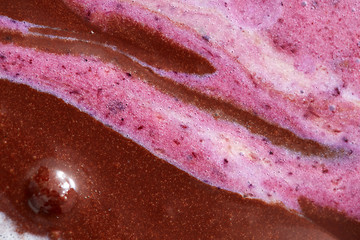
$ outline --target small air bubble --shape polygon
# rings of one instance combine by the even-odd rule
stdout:
[[[35,174],[33,174],[29,180],[29,183],[27,189],[27,194],[28,204],[31,209],[36,213],[47,215],[57,215],[63,213],[69,212],[71,210],[77,199],[76,185],[74,180],[64,172],[58,169],[46,167],[47,166],[40,166]]]

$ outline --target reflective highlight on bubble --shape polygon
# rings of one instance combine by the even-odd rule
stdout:
[[[37,214],[52,215],[57,215],[69,212],[73,207],[77,200],[76,184],[72,177],[63,171],[58,169],[54,169],[44,166],[40,166],[36,172],[30,177],[29,182],[27,189],[27,199],[29,207]]]

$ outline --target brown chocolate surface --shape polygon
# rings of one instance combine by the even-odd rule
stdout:
[[[253,133],[262,135],[273,144],[285,147],[293,151],[299,152],[305,155],[314,155],[327,158],[347,154],[341,150],[332,149],[312,140],[300,138],[290,131],[275,125],[273,125],[253,114],[223,100],[210,97],[171,80],[157,75],[150,70],[131,60],[128,56],[98,44],[102,42],[110,42],[118,46],[121,50],[125,49],[132,48],[131,54],[145,57],[150,53],[141,51],[142,47],[136,49],[133,44],[119,38],[115,39],[110,35],[105,33],[91,34],[87,32],[74,33],[47,29],[41,29],[33,28],[32,30],[37,32],[48,33],[60,36],[66,36],[77,37],[83,40],[91,40],[96,42],[89,42],[72,40],[50,39],[45,37],[35,36],[24,36],[19,33],[10,31],[0,30],[0,42],[7,43],[13,43],[22,46],[34,48],[43,51],[60,54],[64,54],[98,56],[104,61],[118,65],[121,69],[139,77],[163,92],[194,105],[211,113],[217,118],[221,118],[236,122],[244,126]],[[160,60],[165,58],[161,54],[151,53],[152,57],[156,57]],[[194,65],[192,61],[188,61],[185,65]],[[171,54],[178,56],[178,52],[174,51]],[[5,12],[6,15],[13,16],[12,12],[9,13]],[[175,61],[184,61],[187,59],[178,59]],[[95,27],[91,29],[98,31]],[[167,51],[172,50],[169,47]]]
[[[305,216],[310,219],[319,226],[323,227],[332,233],[340,239],[360,239],[360,224],[359,222],[349,218],[344,214],[333,209],[329,208],[324,208],[320,207],[309,200],[305,198],[301,198],[298,200],[304,215]]]
[[[287,211],[280,206],[265,204],[261,201],[245,199],[238,195],[209,186],[155,157],[143,148],[128,140],[81,112],[50,95],[37,92],[25,86],[14,84],[6,80],[0,80],[0,209],[15,221],[20,231],[69,239],[254,239],[333,239],[333,235],[341,239],[360,239],[359,223],[348,219],[340,213],[330,209],[322,209],[304,200],[301,201],[304,213],[318,225]],[[31,0],[0,1],[0,13],[16,19],[78,32],[58,32],[57,35],[78,34],[79,38],[108,42],[137,57],[158,67],[175,71],[192,72],[200,74],[215,71],[207,61],[180,47],[166,41],[154,33],[148,33],[153,40],[148,46],[126,37],[116,41],[117,28],[109,33],[103,33],[70,11],[59,1]],[[332,150],[311,141],[301,139],[289,131],[273,126],[261,119],[230,104],[204,96],[168,79],[162,79],[146,69],[141,70],[133,61],[129,61],[121,68],[131,71],[135,70],[147,81],[161,90],[209,111],[213,110],[216,116],[239,122],[255,133],[263,135],[274,143],[305,154],[327,156],[333,154]],[[59,170],[73,179],[77,187],[64,201],[54,192],[46,192],[53,184],[44,183],[48,169],[50,177]],[[37,39],[24,38],[11,32],[11,39],[6,38],[8,33],[3,33],[2,41],[28,45],[38,43],[37,49],[49,43],[47,39],[42,42]],[[74,54],[87,48],[81,43],[62,42],[62,49]],[[97,47],[92,54],[110,58],[107,50]],[[139,29],[137,25],[118,18],[116,24],[121,22],[131,29]],[[51,196],[53,206],[41,202],[42,196]],[[198,60],[206,68],[187,68]],[[168,62],[166,58],[173,49],[177,57]],[[167,47],[162,54],[156,46],[165,42]],[[46,50],[57,47],[54,40]],[[90,35],[89,31],[95,31],[94,37]],[[119,58],[126,59],[123,55],[117,54]]]
[[[50,95],[38,92],[26,86],[15,84],[5,80],[0,81],[0,156],[1,160],[0,175],[0,211],[4,212],[16,222],[20,231],[56,237],[61,236],[66,239],[217,239],[333,239],[330,235],[314,224],[276,205],[267,205],[260,201],[241,198],[239,195],[209,186],[155,157],[146,150],[96,121],[86,114]],[[29,180],[38,171],[39,165],[63,171],[75,180],[77,198],[74,205],[62,213],[35,213],[29,206]]]
[[[212,73],[216,70],[206,59],[190,50],[183,47],[164,37],[159,33],[151,30],[138,23],[133,22],[126,18],[112,17],[108,31],[105,33],[100,30],[69,10],[62,1],[30,0],[0,1],[0,14],[8,16],[21,21],[25,20],[33,23],[47,26],[60,28],[69,31],[79,32],[89,34],[101,33],[101,37],[96,40],[117,46],[122,50],[130,54],[149,64],[162,69],[180,72],[200,74]],[[141,40],[146,38],[146,41]]]

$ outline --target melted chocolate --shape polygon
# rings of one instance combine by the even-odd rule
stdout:
[[[151,30],[138,23],[128,20],[130,19],[113,17],[106,33],[102,32],[97,28],[89,24],[86,19],[82,19],[77,15],[69,10],[62,1],[57,1],[35,0],[30,1],[24,0],[18,0],[14,1],[3,1],[0,4],[0,14],[5,15],[18,20],[23,20],[42,25],[59,28],[70,31],[85,33],[89,35],[92,33],[101,34],[101,37],[97,38],[101,42],[111,44],[117,46],[123,51],[145,62],[158,68],[179,72],[199,74],[205,74],[215,72],[214,68],[206,59],[190,50],[183,47],[166,38],[159,33]],[[146,41],[141,40],[146,38]]]
[[[306,216],[321,226],[312,223],[276,205],[267,205],[260,201],[245,199],[236,194],[214,188],[198,181],[185,173],[157,158],[141,147],[111,130],[53,96],[37,92],[27,87],[0,80],[0,158],[0,209],[15,221],[20,231],[66,239],[165,239],[224,238],[249,239],[334,239],[327,231],[342,239],[356,239],[360,238],[359,223],[351,220],[331,209],[322,209],[304,200],[300,201]],[[182,72],[205,74],[215,70],[206,60],[192,52],[166,40],[161,36],[125,19],[114,19],[115,24],[109,33],[103,33],[67,9],[61,1],[29,0],[17,0],[0,2],[0,13],[16,19],[65,29],[55,34],[62,36],[72,36],[77,34],[80,38],[113,44],[127,52],[157,67]],[[274,143],[308,155],[330,156],[335,152],[313,141],[301,139],[289,131],[271,125],[263,120],[228,103],[202,95],[181,85],[175,84],[170,80],[161,78],[128,59],[121,67],[132,70],[162,91],[207,110],[216,112],[218,117],[236,121],[246,126],[254,133],[262,134]],[[76,53],[83,52],[85,43],[75,42],[49,43],[48,38],[35,44],[40,38],[24,38],[18,34],[2,32],[3,41],[14,42],[50,51],[63,44],[57,51]],[[107,61],[112,61],[111,57],[127,59],[124,55],[111,55],[110,50],[97,48],[90,54],[99,55]],[[148,45],[138,42],[139,38],[130,36],[142,33],[151,39]],[[133,34],[116,39],[125,32],[115,27],[120,23]],[[60,181],[56,177],[59,171],[63,173],[65,181]],[[56,187],[69,185],[72,180],[76,187]],[[33,28],[36,32],[56,30],[42,30]],[[90,37],[90,31],[97,33]],[[168,61],[168,55],[175,56]],[[346,235],[341,227],[346,227]]]
[[[116,64],[125,71],[137,76],[161,91],[198,107],[212,113],[214,117],[236,122],[244,126],[252,133],[262,135],[272,143],[276,145],[285,147],[293,151],[300,152],[305,155],[313,155],[328,158],[343,154],[343,152],[330,148],[312,140],[304,139],[297,136],[289,130],[273,125],[253,114],[239,108],[232,104],[222,100],[211,97],[191,89],[170,79],[158,76],[149,70],[136,63],[127,56],[111,49],[97,44],[80,41],[64,40],[54,38],[50,39],[45,37],[33,36],[24,36],[18,33],[8,31],[0,30],[0,41],[6,43],[14,43],[22,46],[35,48],[39,50],[60,54],[67,54],[78,55],[85,54],[100,57],[102,60]],[[85,39],[99,40],[103,36],[90,37],[90,34],[75,34],[67,33],[66,36],[76,36]],[[64,32],[51,31],[51,33],[59,33],[64,37]]]
[[[69,10],[61,1],[32,0],[32,1],[17,0],[0,2],[0,14],[19,20],[25,20],[36,24],[65,29],[59,30],[32,28],[31,31],[62,36],[74,37],[95,42],[113,44],[123,51],[129,53],[143,61],[161,68],[176,71],[201,74],[214,72],[215,70],[208,61],[191,51],[178,46],[170,40],[166,39],[162,36],[126,19],[118,19],[114,17],[113,22],[107,33],[102,32],[88,22]],[[163,78],[154,74],[120,53],[96,44],[77,41],[67,41],[31,36],[24,37],[16,33],[0,31],[0,41],[9,42],[50,52],[66,54],[85,54],[99,56],[105,61],[116,63],[124,70],[135,73],[160,90],[177,98],[195,105],[207,111],[211,112],[217,117],[237,122],[246,127],[253,133],[262,135],[275,145],[283,146],[293,151],[300,152],[305,155],[314,155],[324,157],[332,157],[343,154],[342,152],[328,147],[311,140],[303,139],[286,129],[271,124],[253,114],[238,108],[232,104],[225,102],[220,99],[212,98],[193,90],[183,85],[176,83],[169,79]],[[138,41],[144,38],[148,41]],[[50,8],[51,14],[47,13]],[[31,14],[27,14],[30,10]]]
[[[300,198],[299,203],[302,209],[304,216],[313,221],[313,222],[326,229],[340,239],[360,239],[360,224],[359,222],[349,218],[344,214],[336,210],[329,208],[320,207],[309,200],[305,198]]]
[[[71,177],[60,168],[56,168],[49,166],[45,166],[41,165],[41,166],[35,169],[35,173],[32,173],[29,180],[26,193],[29,207],[36,213],[48,215],[58,215],[63,213],[70,212],[77,199],[76,184],[72,177]]]
[[[1,160],[0,177],[0,211],[4,212],[16,222],[20,231],[49,236],[53,238],[78,239],[206,239],[214,238],[220,239],[335,239],[325,231],[303,218],[286,210],[278,205],[269,205],[257,200],[244,199],[239,195],[215,188],[199,181],[149,153],[148,151],[106,127],[92,118],[51,95],[40,93],[26,86],[12,83],[5,80],[0,80],[0,110],[1,118],[0,140],[0,156]],[[74,180],[77,198],[65,211],[46,211],[36,214],[29,206],[29,178],[34,180],[37,186],[44,189],[55,188],[46,182],[51,172],[61,170]],[[54,206],[65,206],[60,203]]]

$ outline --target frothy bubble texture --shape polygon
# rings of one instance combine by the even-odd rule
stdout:
[[[0,212],[0,240],[42,240],[49,239],[46,237],[41,237],[34,235],[26,233],[25,234],[21,234],[16,231],[16,226],[10,219],[6,217],[6,215]]]
[[[248,17],[238,18],[242,10],[235,11],[230,5],[236,3],[187,1],[182,3],[163,1],[138,1],[134,4],[124,1],[122,5],[116,5],[114,0],[103,6],[103,1],[67,1],[68,5],[95,26],[105,31],[112,20],[111,16],[121,15],[138,22],[143,22],[166,37],[205,57],[218,70],[212,75],[197,76],[151,68],[155,73],[209,96],[230,102],[238,107],[253,112],[270,122],[290,130],[299,137],[313,140],[335,149],[342,149],[345,156],[328,160],[319,156],[305,156],[273,144],[259,134],[253,134],[239,123],[217,118],[200,108],[151,86],[142,76],[125,72],[114,63],[107,62],[97,56],[69,55],[60,55],[8,44],[0,44],[0,64],[0,75],[13,81],[27,84],[42,91],[52,93],[89,114],[145,147],[153,153],[198,178],[216,186],[269,202],[281,202],[288,208],[300,211],[298,200],[299,196],[305,196],[321,206],[334,207],[360,220],[360,194],[358,176],[360,169],[360,130],[359,126],[360,98],[357,85],[359,81],[359,66],[355,59],[359,53],[358,40],[342,34],[336,34],[336,30],[345,31],[344,23],[348,24],[352,19],[352,26],[359,26],[360,20],[356,13],[358,6],[350,7],[354,1],[313,1],[316,5],[305,5],[298,1],[270,1],[262,7],[248,8]],[[345,14],[332,22],[330,30],[321,19],[328,19],[332,12]],[[23,22],[11,23],[4,21],[2,28],[25,29],[27,25]],[[253,12],[258,9],[275,14],[259,16]],[[311,45],[314,34],[322,39]],[[64,39],[59,37],[43,35],[52,39]],[[80,44],[86,42],[80,39],[72,39]],[[222,3],[222,7],[213,8],[214,4]],[[240,6],[251,1],[239,1]],[[28,37],[36,34],[23,32]],[[96,42],[97,46],[110,47]],[[335,38],[325,38],[330,33]],[[295,39],[302,39],[303,45]],[[360,28],[353,27],[354,33]],[[319,52],[325,53],[319,58]]]

